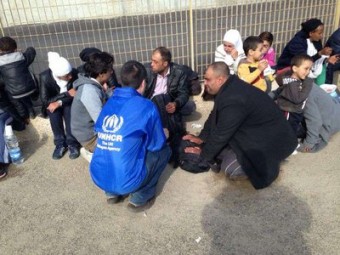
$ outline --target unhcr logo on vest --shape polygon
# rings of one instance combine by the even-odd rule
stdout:
[[[114,133],[118,131],[122,126],[124,121],[122,116],[118,116],[114,114],[115,115],[110,116],[106,116],[103,121],[103,126],[102,124],[103,131],[111,133]]]

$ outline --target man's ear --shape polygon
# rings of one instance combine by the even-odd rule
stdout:
[[[291,68],[293,73],[295,73],[297,70],[297,66],[294,66],[294,64]]]

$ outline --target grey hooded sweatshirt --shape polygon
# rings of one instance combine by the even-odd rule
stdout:
[[[96,134],[94,130],[94,125],[96,121],[107,98],[102,86],[95,80],[85,76],[79,73],[79,77],[73,84],[73,88],[77,91],[72,103],[71,110],[71,130],[73,135],[80,143],[84,144],[93,138]]]

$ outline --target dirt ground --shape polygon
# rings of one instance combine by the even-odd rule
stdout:
[[[59,161],[54,161],[51,157],[54,148],[52,136],[48,120],[37,117],[26,130],[18,134],[26,161],[20,166],[10,166],[8,176],[0,182],[0,254],[173,254],[294,254],[337,255],[340,249],[340,160],[339,156],[340,134],[335,135],[324,150],[316,154],[298,154],[290,157],[282,164],[280,176],[270,187],[256,192],[247,180],[235,182],[227,180],[223,173],[217,174],[210,172],[195,175],[168,165],[158,185],[158,196],[153,206],[144,213],[132,213],[127,210],[127,200],[117,205],[107,205],[104,194],[91,181],[88,170],[88,163],[81,157],[75,160],[70,160],[67,155]],[[212,107],[212,102],[202,102],[199,96],[194,98],[198,105],[197,112],[187,122],[188,131],[198,133]]]

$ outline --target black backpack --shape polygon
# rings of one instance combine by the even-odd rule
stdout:
[[[199,145],[186,140],[181,140],[180,148],[179,151],[180,151],[179,158],[179,166],[184,170],[193,173],[199,173],[209,171],[210,167],[210,166],[207,161],[203,159],[200,155],[191,153],[187,153],[183,150],[187,147],[195,147]]]

